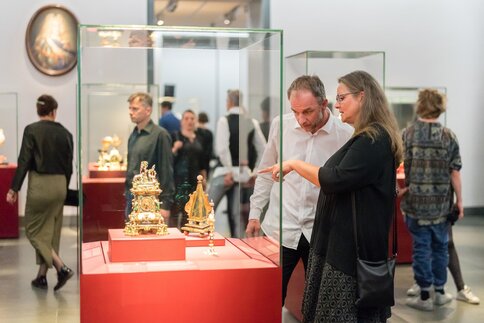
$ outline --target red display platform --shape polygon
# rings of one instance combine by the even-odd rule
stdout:
[[[155,261],[178,260],[185,260],[185,252],[186,246],[184,234],[180,232],[177,228],[168,228],[168,235],[157,235],[153,234],[134,236],[126,236],[122,229],[108,229],[109,245],[109,258],[111,262]]]
[[[224,246],[214,247],[219,255],[213,256],[208,255],[206,247],[186,247],[186,261],[180,261],[112,263],[107,256],[109,246],[108,242],[92,242],[82,244],[82,270],[80,282],[81,323],[100,322],[106,323],[115,322],[177,322],[192,323],[224,322],[237,323],[281,323],[281,272],[279,267],[239,239],[228,239]]]
[[[19,226],[18,205],[18,201],[12,205],[6,202],[6,196],[11,185],[17,166],[14,164],[9,164],[5,165],[0,165],[0,238],[19,238]]]
[[[98,163],[90,163],[88,164],[89,176],[91,178],[125,178],[126,176],[126,171],[124,170],[99,170],[97,164]]]
[[[87,242],[103,240],[108,240],[108,229],[122,229],[125,225],[124,219],[125,209],[124,184],[125,180],[121,178],[83,178],[82,184],[83,186],[83,193],[85,197],[82,213],[82,241]]]
[[[197,234],[190,234],[185,236],[186,238],[186,247],[207,247],[209,243],[209,240],[208,235],[204,236],[201,236]],[[214,238],[213,240],[214,246],[224,246],[225,244],[225,238],[220,234],[216,232],[214,234]]]

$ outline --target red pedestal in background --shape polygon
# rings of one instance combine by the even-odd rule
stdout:
[[[124,188],[125,178],[84,178],[82,183],[83,187],[83,193],[85,197],[84,202],[82,216],[82,241],[86,242],[104,240],[108,240],[108,229],[123,229],[125,224],[124,220],[125,206]]]
[[[6,165],[0,165],[0,238],[19,238],[19,227],[18,204],[18,200],[12,205],[6,202],[6,197],[7,193],[10,188],[17,166],[14,164],[10,164]]]
[[[186,261],[169,261],[117,263],[111,263],[107,255],[109,247],[108,242],[94,242],[82,244],[82,272],[80,278],[80,306],[82,323],[100,322],[107,323],[142,322],[146,323],[157,322],[208,323],[217,322],[244,323],[281,323],[281,269],[271,261],[238,239],[228,239],[224,246],[214,247],[219,255],[211,256],[206,253],[207,247],[186,247]]]

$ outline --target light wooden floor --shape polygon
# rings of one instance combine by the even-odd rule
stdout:
[[[79,322],[79,299],[78,276],[73,277],[59,292],[54,294],[52,289],[56,282],[55,270],[48,273],[49,290],[45,291],[36,290],[31,288],[30,281],[35,277],[37,269],[33,250],[21,229],[21,237],[17,239],[0,239],[0,322],[5,323],[49,323],[64,322],[72,323]],[[437,309],[433,312],[421,312],[405,306],[406,290],[413,282],[411,266],[404,265],[397,268],[396,281],[396,290],[397,304],[393,309],[391,323],[412,322],[484,322],[484,305],[471,305],[453,300],[450,304]],[[460,258],[466,284],[472,287],[473,291],[484,301],[484,216],[468,216],[454,227],[454,237]],[[61,254],[66,263],[74,269],[77,265],[77,228],[65,227],[62,234],[62,241]],[[283,323],[294,323],[298,321],[283,308]],[[455,296],[456,292],[450,273],[447,289]]]

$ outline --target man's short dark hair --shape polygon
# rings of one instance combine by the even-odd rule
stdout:
[[[169,110],[173,109],[172,108],[172,103],[168,101],[165,101],[161,102],[161,107],[163,108],[167,108]]]

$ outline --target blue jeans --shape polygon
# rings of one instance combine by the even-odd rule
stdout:
[[[432,284],[437,289],[443,288],[447,280],[448,250],[448,222],[431,225],[419,225],[417,220],[406,216],[406,224],[412,236],[413,242],[413,268],[415,280],[422,290],[429,290]]]

